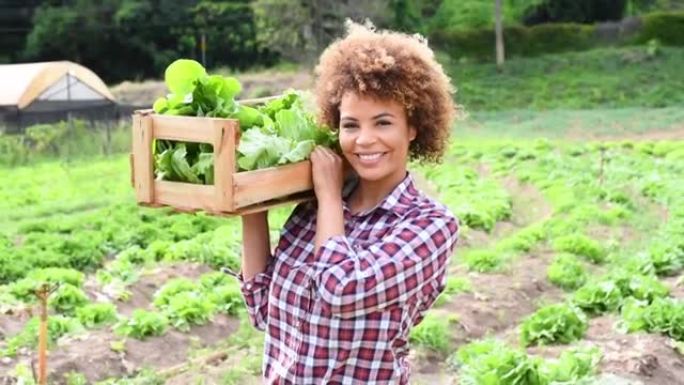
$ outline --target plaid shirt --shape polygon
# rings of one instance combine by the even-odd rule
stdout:
[[[246,303],[250,319],[257,329],[266,331],[263,370],[265,384],[293,385],[334,384],[408,384],[410,373],[407,357],[409,348],[408,337],[411,328],[419,323],[445,286],[446,268],[457,239],[458,222],[448,209],[419,192],[415,187],[409,174],[376,208],[352,215],[346,203],[349,189],[344,193],[343,206],[346,235],[330,237],[315,254],[314,241],[316,222],[316,202],[309,202],[298,205],[286,223],[275,251],[265,271],[245,281],[241,273],[237,274]]]

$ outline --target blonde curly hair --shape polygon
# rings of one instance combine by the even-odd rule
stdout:
[[[449,78],[435,58],[425,39],[418,35],[411,35],[390,31],[377,31],[370,24],[362,25],[347,21],[347,35],[331,44],[322,54],[315,70],[316,78],[315,94],[321,123],[335,129],[339,126],[341,98],[348,92],[365,95],[385,100],[395,100],[405,107],[409,124],[415,128],[417,133],[416,139],[410,143],[409,158],[424,161],[440,161],[446,148],[452,123],[456,115],[457,108],[450,96],[454,91]]]

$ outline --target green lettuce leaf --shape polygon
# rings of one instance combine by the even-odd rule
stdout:
[[[283,164],[294,163],[308,159],[316,144],[313,140],[305,140],[297,143],[295,147],[285,154],[279,159],[278,164]]]
[[[200,184],[201,182],[197,175],[191,168],[186,157],[187,152],[186,147],[184,143],[178,143],[172,154],[172,159],[171,166],[175,173],[181,177],[185,181],[192,183]]]
[[[200,78],[206,76],[206,71],[202,65],[196,61],[188,59],[178,59],[168,66],[165,72],[165,84],[172,94],[184,96],[193,91],[195,81]]]
[[[290,141],[281,137],[266,134],[257,129],[250,129],[245,132],[239,141],[238,152],[243,156],[238,159],[238,163],[241,169],[246,170],[251,170],[271,167],[277,165],[282,156],[290,151],[292,146]]]

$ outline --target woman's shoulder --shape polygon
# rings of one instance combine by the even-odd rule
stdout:
[[[454,224],[457,228],[459,225],[459,220],[449,207],[437,199],[416,188],[414,196],[409,208],[407,211],[404,219],[409,221],[415,219],[428,219],[433,221],[437,220],[442,221],[447,224]]]

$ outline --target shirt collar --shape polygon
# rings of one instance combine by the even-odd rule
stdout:
[[[371,209],[360,212],[355,215],[360,216],[366,215],[378,209],[382,209],[396,214],[402,216],[409,210],[418,194],[412,175],[407,171],[405,178],[377,205]],[[348,182],[343,191],[344,210],[348,210],[347,200],[358,184],[358,176]]]

